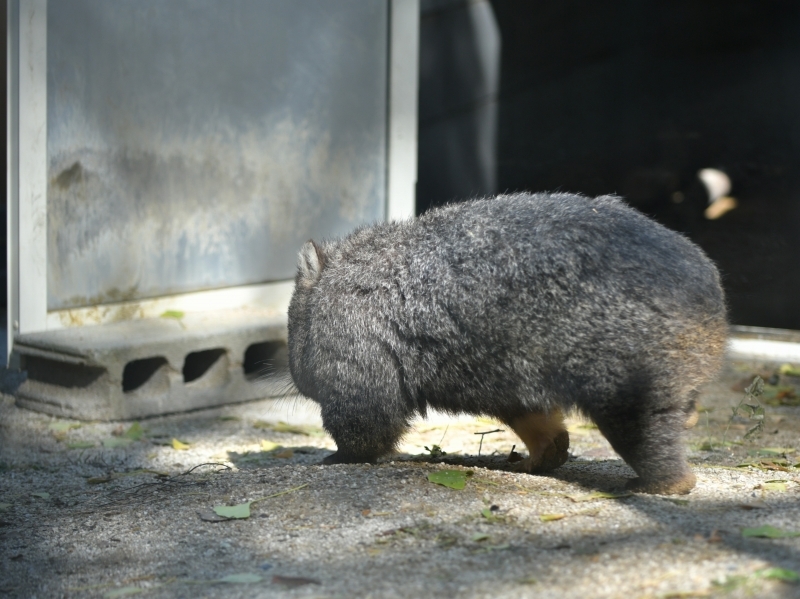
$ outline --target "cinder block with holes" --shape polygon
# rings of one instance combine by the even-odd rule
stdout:
[[[286,338],[286,317],[269,311],[247,310],[228,310],[184,315],[182,319],[156,318],[22,335],[15,340],[14,348],[28,377],[17,392],[17,404],[56,415],[80,419],[120,420],[146,417],[281,395],[289,385]]]

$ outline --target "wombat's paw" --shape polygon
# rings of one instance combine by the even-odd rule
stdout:
[[[552,442],[548,444],[538,458],[534,456],[530,456],[515,465],[515,470],[520,472],[537,473],[548,472],[557,468],[566,462],[569,457],[569,435],[567,431],[560,431]]]
[[[372,458],[360,456],[355,456],[347,454],[343,454],[340,450],[324,458],[321,463],[324,465],[343,464],[360,463],[376,463],[376,458]]]
[[[699,413],[696,409],[692,409],[689,413],[686,420],[684,424],[684,429],[689,429],[695,426],[699,419]]]
[[[675,480],[647,480],[640,478],[636,478],[629,480],[626,486],[628,490],[641,493],[671,495],[686,494],[690,492],[694,487],[696,483],[696,478],[693,472],[689,471],[682,478]]]

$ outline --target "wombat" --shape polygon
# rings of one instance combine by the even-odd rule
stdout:
[[[475,200],[433,209],[416,219],[362,227],[340,240],[306,243],[300,251],[296,287],[289,307],[288,340],[290,372],[299,392],[320,404],[324,426],[339,449],[323,463],[373,462],[394,448],[416,414],[426,415],[426,408],[494,417],[512,428],[526,445],[530,456],[519,465],[529,473],[556,469],[568,459],[569,440],[562,414],[574,410],[590,418],[639,477],[628,482],[629,489],[650,493],[688,493],[696,480],[686,462],[682,431],[696,421],[695,401],[699,387],[712,378],[721,364],[727,335],[726,307],[717,269],[697,246],[611,196],[592,198],[562,193],[518,194]]]

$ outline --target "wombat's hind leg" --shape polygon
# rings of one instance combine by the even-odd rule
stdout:
[[[517,464],[515,469],[531,473],[545,472],[550,471],[560,466],[568,460],[569,435],[564,425],[563,413],[557,409],[546,412],[529,412],[519,416],[503,419],[506,424],[511,427],[525,444],[530,456]]]
[[[408,428],[408,415],[389,411],[368,410],[360,406],[348,406],[349,410],[342,407],[329,404],[323,406],[322,412],[323,426],[337,444],[337,451],[323,459],[323,464],[355,463],[374,463],[382,456],[394,450],[399,440]]]
[[[639,477],[628,481],[627,488],[637,492],[659,494],[687,494],[695,485],[697,479],[686,462],[683,435],[687,422],[687,411],[679,406],[657,409],[642,409],[636,412],[619,412],[615,414],[592,414],[594,421],[615,450],[637,473]]]
[[[697,423],[699,419],[699,413],[697,409],[696,403],[693,399],[687,406],[686,413],[687,418],[684,424],[684,428],[689,429],[694,427]]]

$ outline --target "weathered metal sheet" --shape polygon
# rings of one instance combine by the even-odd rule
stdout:
[[[297,248],[307,239],[341,234],[358,224],[385,218],[388,8],[384,0],[233,0],[222,3],[210,0],[61,0],[49,3],[47,16],[48,310],[52,310],[292,278]]]

